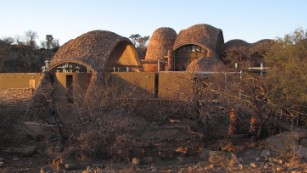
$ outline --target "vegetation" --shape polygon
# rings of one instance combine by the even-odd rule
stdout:
[[[273,106],[280,108],[283,107],[300,107],[306,105],[307,101],[307,33],[301,29],[296,29],[293,34],[288,34],[283,38],[279,38],[268,52],[265,58],[265,64],[269,67],[267,75],[267,80],[270,85],[271,93],[270,98],[272,101]]]
[[[137,52],[141,59],[144,59],[146,54],[147,48],[147,43],[149,40],[150,36],[142,36],[139,34],[133,34],[129,37],[136,48]]]
[[[55,40],[52,35],[46,35],[46,40],[42,41],[40,48],[36,41],[38,37],[36,32],[30,30],[26,32],[24,37],[16,37],[15,39],[10,37],[6,38],[0,39],[0,72],[40,72],[41,68],[44,64],[42,63],[46,60],[50,60],[59,47],[59,42],[56,38]]]
[[[57,128],[57,137],[44,139],[44,146],[50,157],[76,161],[85,161],[102,159],[132,162],[135,157],[140,157],[146,163],[144,158],[155,157],[165,161],[176,158],[181,159],[185,156],[197,156],[210,139],[228,139],[237,134],[244,134],[249,133],[258,138],[263,137],[264,128],[267,124],[269,115],[273,115],[281,109],[286,110],[293,109],[306,112],[307,72],[307,33],[301,29],[282,38],[278,39],[267,53],[261,52],[261,59],[263,55],[267,69],[266,75],[262,76],[258,74],[231,74],[226,72],[230,69],[218,69],[220,73],[213,78],[193,79],[189,82],[194,90],[192,97],[187,97],[187,102],[178,102],[181,92],[191,89],[183,85],[178,92],[178,100],[169,102],[160,100],[141,102],[137,99],[129,99],[130,95],[134,98],[138,95],[136,87],[121,93],[113,86],[107,86],[97,88],[89,101],[81,106],[76,103],[65,105],[53,101],[55,95],[53,86],[46,87],[40,96],[32,99],[42,106],[31,107],[32,114],[31,118],[36,118],[52,124]],[[35,41],[37,33],[30,31],[26,34],[26,42],[9,38],[0,40],[0,63],[2,57],[5,67],[1,71],[19,71],[30,72],[24,69],[30,69],[34,71],[40,70],[40,62],[51,57],[58,47],[58,43],[51,34],[46,36],[46,41],[42,44],[43,48],[39,49]],[[2,122],[0,132],[0,142],[6,140],[4,135],[15,121],[15,117],[6,116],[14,111],[7,108],[24,111],[20,108],[10,107],[4,104],[0,109]],[[146,52],[146,43],[150,36],[142,37],[138,34],[132,34],[130,38],[139,51]],[[220,150],[215,156],[223,162],[229,162],[224,151],[231,151],[232,158],[242,166],[240,161],[232,152],[233,148],[228,149],[218,146]],[[268,154],[259,164],[270,164],[274,173],[276,164],[272,155]],[[236,61],[250,62],[237,50],[231,50],[229,56],[237,57]],[[294,148],[289,147],[280,153],[297,160]],[[254,127],[249,126],[249,120],[255,118],[256,123]],[[165,135],[164,131],[179,132],[172,135]],[[185,134],[189,138],[182,138]],[[221,145],[219,141],[214,145]],[[20,111],[14,114],[19,115]]]

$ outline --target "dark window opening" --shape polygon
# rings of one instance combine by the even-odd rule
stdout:
[[[66,78],[66,94],[67,102],[69,103],[73,103],[73,76],[71,75],[67,75]]]
[[[54,75],[52,74],[50,74],[50,81],[52,85],[54,84],[55,80],[54,79]]]
[[[189,44],[187,45],[185,45],[175,50],[174,65],[174,70],[177,71],[185,71],[190,63],[195,60],[199,58],[203,58],[208,56],[207,55],[208,51],[205,49],[197,45]]]

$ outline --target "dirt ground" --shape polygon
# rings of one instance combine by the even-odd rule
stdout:
[[[39,146],[35,153],[28,155],[23,154],[17,151],[20,146],[1,147],[0,155],[5,165],[0,168],[0,172],[6,173],[17,172],[23,173],[42,172],[78,172],[82,173],[93,172],[169,172],[307,172],[307,163],[296,160],[291,161],[287,161],[270,158],[261,158],[261,152],[266,151],[262,140],[257,143],[247,148],[248,142],[233,147],[239,151],[227,152],[214,151],[219,152],[218,156],[214,156],[216,160],[212,159],[210,151],[202,151],[199,155],[189,156],[183,154],[179,154],[175,157],[171,158],[151,157],[141,158],[132,158],[131,160],[122,162],[116,162],[104,160],[85,162],[67,162],[61,161],[60,169],[56,169],[56,162],[39,152]],[[31,140],[26,143],[32,145]],[[171,148],[173,146],[167,146]],[[224,154],[227,156],[224,158]]]
[[[5,133],[1,133],[0,150],[0,172],[7,173],[18,172],[23,173],[42,172],[40,173],[59,172],[93,173],[106,172],[207,172],[307,172],[307,162],[294,154],[290,157],[281,157],[275,154],[268,147],[265,139],[256,141],[243,135],[236,137],[231,144],[228,139],[223,138],[215,139],[203,139],[196,133],[191,132],[184,120],[169,119],[163,124],[149,124],[146,129],[139,129],[138,133],[140,138],[145,140],[152,141],[157,145],[161,152],[157,151],[150,153],[145,156],[128,158],[122,161],[106,160],[91,160],[76,162],[55,158],[51,158],[45,153],[46,145],[40,137],[35,135],[21,127],[28,125],[23,120],[24,110],[19,108],[27,105],[29,101],[28,96],[19,100],[12,96],[11,99],[0,100],[2,122],[10,122],[14,124],[14,129]],[[10,115],[11,109],[19,117],[16,122],[11,120],[2,118]],[[281,153],[288,156],[289,153]],[[31,121],[32,125],[37,125]],[[10,135],[10,139],[5,137]],[[19,107],[14,106],[19,105]],[[11,116],[16,117],[16,115]]]

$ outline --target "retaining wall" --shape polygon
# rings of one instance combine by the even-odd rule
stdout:
[[[42,75],[42,73],[0,73],[0,88],[8,89],[17,88],[36,88],[36,87],[40,81],[40,79]]]

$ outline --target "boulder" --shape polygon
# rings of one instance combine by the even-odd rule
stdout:
[[[36,154],[37,150],[37,146],[35,145],[22,145],[21,147],[16,149],[15,152],[19,153],[23,156],[28,157],[34,156],[32,155]]]
[[[204,161],[208,161],[209,157],[209,152],[211,151],[204,149],[206,150],[202,151],[199,155],[199,159],[200,158]]]
[[[296,153],[298,156],[304,159],[307,159],[307,147],[305,147],[302,145],[300,145],[299,141],[301,141],[301,139],[307,138],[307,129],[296,129],[298,130],[285,132],[274,136],[269,137],[266,142],[268,147],[273,151],[280,152],[289,152],[289,149]]]

